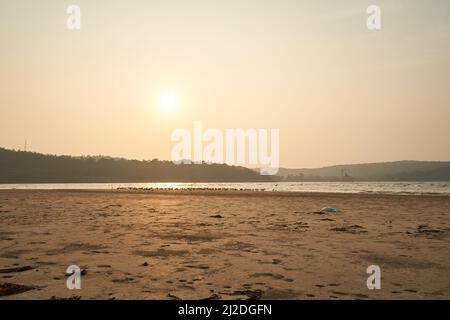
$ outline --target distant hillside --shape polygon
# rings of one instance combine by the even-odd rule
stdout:
[[[375,163],[364,164],[339,165],[313,169],[289,169],[281,168],[278,173],[282,178],[292,181],[344,181],[360,180],[371,181],[450,181],[450,162],[414,161],[399,161],[395,162]]]
[[[97,182],[101,183],[116,182],[253,182],[276,181],[450,181],[450,162],[401,161],[395,162],[345,165],[340,165],[314,169],[290,169],[280,168],[277,176],[261,176],[258,172],[247,168],[222,164],[184,164],[176,165],[169,161],[154,160],[148,161],[128,160],[101,156],[89,157],[79,157],[46,155],[37,153],[17,151],[0,148],[0,183],[82,183]]]
[[[146,161],[129,160],[106,157],[78,157],[47,155],[37,153],[16,151],[0,148],[0,183],[54,183],[125,182],[241,182],[268,181],[270,177],[262,176],[258,173],[244,167],[230,166],[223,164],[184,164],[176,165],[169,161],[162,161],[158,160]]]

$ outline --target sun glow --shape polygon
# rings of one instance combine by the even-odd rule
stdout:
[[[178,99],[177,95],[173,92],[165,92],[161,94],[160,94],[158,98],[158,107],[160,111],[167,112],[171,112],[175,111],[178,105]]]

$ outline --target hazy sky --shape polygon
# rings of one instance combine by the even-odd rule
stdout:
[[[0,0],[0,147],[20,149],[28,139],[29,150],[47,153],[76,155],[99,154],[141,159],[169,159],[172,146],[170,135],[175,128],[192,128],[194,120],[201,120],[206,128],[280,128],[280,160],[283,167],[314,167],[334,164],[402,160],[450,160],[450,1],[397,0],[381,1],[220,0],[102,1],[96,0],[46,1]],[[366,29],[366,7],[374,3],[381,7],[382,28],[379,32]],[[66,28],[66,7],[74,3],[81,7],[81,31],[71,31]],[[158,108],[157,97],[166,90],[172,90],[178,101],[177,109],[167,113]]]

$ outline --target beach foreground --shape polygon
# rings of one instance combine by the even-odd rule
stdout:
[[[290,194],[259,192],[219,191],[28,191],[0,191],[0,289],[0,299],[42,299],[78,297],[85,299],[342,299],[450,299],[450,197],[324,194]],[[81,280],[81,290],[69,290],[66,286],[66,270],[69,265],[79,265],[84,271]],[[369,275],[365,271],[370,264],[381,267],[381,290],[369,290],[365,284]],[[338,213],[322,213],[320,209],[327,206],[339,208]]]

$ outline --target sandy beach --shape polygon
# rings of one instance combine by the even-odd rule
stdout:
[[[315,194],[221,191],[28,191],[0,191],[0,287],[1,299],[56,299],[74,297],[84,299],[409,299],[450,299],[450,197],[331,194]],[[84,270],[81,280],[82,290],[69,290],[66,286],[66,268],[74,263]],[[380,265],[382,276],[380,290],[369,290],[366,285],[368,265]],[[322,213],[320,209],[327,206],[338,208],[338,213]]]

